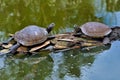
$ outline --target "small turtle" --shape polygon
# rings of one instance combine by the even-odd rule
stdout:
[[[82,25],[83,26],[77,27],[75,25],[75,30],[76,34],[74,35],[81,35],[82,33],[90,37],[95,38],[102,38],[106,36],[111,33],[112,29],[111,31],[111,28],[108,28],[110,27],[102,23],[96,22],[88,22]],[[106,44],[109,43],[109,39],[108,38],[104,38],[106,39],[103,39],[103,43]],[[104,43],[104,42],[105,42],[106,43]]]
[[[34,46],[35,45],[44,43],[48,38],[48,34],[52,29],[55,25],[56,24],[52,23],[47,27],[49,28],[44,29],[46,28],[39,27],[35,25],[32,25],[28,26],[21,30],[15,33],[12,38],[8,39],[8,42],[7,43],[13,39],[17,42],[17,43],[10,48],[10,53],[15,53],[16,51],[20,46],[20,45],[27,46]]]

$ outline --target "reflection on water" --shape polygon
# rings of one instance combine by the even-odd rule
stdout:
[[[92,65],[90,66],[92,67],[87,68],[85,72],[84,70],[83,73],[82,80],[118,80],[120,79],[119,74],[120,76],[120,70],[119,72],[120,64],[119,65],[120,57],[120,41],[116,41],[114,42],[113,42],[111,47],[110,49],[105,51],[101,53],[96,56],[95,55],[95,59]]]
[[[51,54],[52,59],[53,57],[54,63],[53,63],[53,68],[52,68],[51,76],[47,77],[46,80],[50,80],[51,79],[51,80],[59,80],[59,75],[60,75],[59,70],[61,66],[60,65],[63,64],[64,61],[64,56],[63,56],[63,53],[60,52],[61,53],[55,54],[53,53],[53,54]],[[65,71],[65,70],[62,70]],[[63,68],[64,69],[64,68]]]
[[[4,61],[5,63],[5,57],[4,56],[0,56],[0,69],[4,68],[5,65]]]
[[[102,47],[97,48],[90,51],[71,50],[69,51],[54,53],[53,51],[52,53],[48,52],[43,52],[45,53],[44,57],[42,54],[33,56],[15,57],[17,56],[0,56],[0,80],[53,80],[119,80],[120,71],[119,70],[120,65],[118,64],[120,60],[119,59],[119,48],[120,42],[118,41],[112,43],[111,49],[103,51]],[[13,33],[19,30],[28,25],[33,24],[41,26],[46,27],[52,22],[55,22],[56,26],[52,32],[53,34],[73,31],[73,25],[76,24],[81,25],[86,22],[91,21],[97,21],[102,22],[110,26],[110,27],[115,26],[115,25],[120,26],[120,0],[0,0],[0,41],[6,40],[8,32],[9,33]]]
[[[0,41],[4,41],[2,40],[7,39],[6,36],[7,36],[5,32],[4,31],[0,31]]]
[[[93,57],[90,53],[88,57],[88,54],[87,56],[83,54],[83,53],[78,50],[71,50],[69,51],[64,52],[60,52],[56,54],[53,54],[55,53],[50,54],[53,59],[54,63],[53,65],[53,69],[51,73],[47,78],[46,76],[46,80],[79,80],[82,73],[81,72],[81,67],[84,66],[90,66],[94,60],[94,55]],[[97,52],[96,53],[97,55]]]
[[[0,74],[1,78],[0,79],[3,80],[17,80],[15,79],[20,80],[29,80],[33,79],[37,80],[39,79],[44,80],[45,76],[49,75],[52,69],[52,61],[51,61],[49,56],[41,57],[37,58],[30,56],[32,57],[27,57],[22,59],[18,58],[19,59],[11,57],[6,57],[6,60],[3,60],[5,65],[0,70]],[[2,66],[2,63],[1,64]]]
[[[63,1],[65,0],[39,0],[19,0],[15,1],[13,0],[9,1],[7,0],[3,0],[5,1],[0,1],[0,20],[0,29],[5,31],[9,33],[9,32],[12,33],[28,25],[33,24],[39,25],[44,27],[44,26],[46,27],[49,23],[54,22],[56,23],[55,31],[56,29],[56,31],[60,29],[60,28],[71,27],[75,24],[82,24],[88,21],[94,20],[98,19],[94,17],[94,11],[92,3],[91,5],[92,0],[86,0],[88,1],[80,0],[72,0],[74,1],[69,0]],[[5,27],[7,28],[4,28]]]
[[[119,18],[120,20],[120,11],[119,13],[120,7],[119,9],[120,5],[119,6],[120,1],[118,0],[94,0],[95,2],[94,1],[95,9],[95,16],[99,18],[102,18],[104,23],[112,27],[113,26],[120,26],[119,20],[120,22]]]

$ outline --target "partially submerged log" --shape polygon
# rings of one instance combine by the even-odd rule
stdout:
[[[85,48],[84,47],[98,46],[103,45],[102,42],[94,40],[90,39],[92,40],[88,39],[90,40],[87,39],[73,36],[73,33],[72,32],[70,33],[59,34],[55,35],[55,38],[51,40],[48,40],[42,44],[34,46],[27,47],[25,46],[20,46],[17,50],[18,53],[29,53],[27,52],[33,53],[38,51],[38,52],[42,50],[46,50],[50,49],[48,50],[54,51],[68,49]],[[8,51],[10,47],[14,45],[13,43],[8,43],[10,44],[5,45],[7,44],[2,44],[2,48],[4,48],[0,51],[1,53],[6,52],[4,53],[8,52],[10,51]],[[49,46],[53,46],[49,48],[48,48]]]
[[[63,34],[60,34],[56,35],[57,37],[51,41],[55,44],[54,47],[55,50],[58,49],[56,50],[60,49],[73,48],[80,48],[94,46],[98,46],[103,45],[103,43],[99,41],[91,39],[87,39],[79,37],[72,36],[74,35],[71,33],[67,33]]]
[[[56,34],[54,39],[48,40],[43,43],[44,44],[39,44],[37,45],[28,47],[24,46],[21,45],[17,50],[18,53],[32,53],[39,52],[43,50],[55,51],[59,51],[62,50],[62,51],[71,49],[75,49],[79,48],[81,49],[89,47],[104,46],[104,45],[101,39],[88,38],[88,36],[85,36],[83,33],[82,37],[78,36],[76,36],[75,37],[74,32],[67,32],[63,34]],[[114,27],[116,28],[112,28],[112,30],[111,34],[107,36],[110,40],[110,42],[114,41],[115,40],[120,40],[120,27]],[[1,42],[0,46],[1,46],[0,50],[1,48],[0,53],[4,54],[2,53],[9,53],[9,48],[15,44],[12,42],[8,44],[2,44]],[[10,34],[10,36],[13,36],[13,34]]]

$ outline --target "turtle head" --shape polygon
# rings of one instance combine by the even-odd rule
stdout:
[[[80,26],[79,26],[75,24],[74,27],[74,34],[73,35],[78,37],[79,36],[80,37],[82,33]]]
[[[75,24],[74,27],[74,32],[77,33],[81,32],[81,30],[79,26]]]
[[[55,23],[51,23],[46,29],[48,33],[51,32],[51,31],[55,25]]]

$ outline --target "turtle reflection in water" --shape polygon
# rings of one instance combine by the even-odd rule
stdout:
[[[41,44],[45,42],[48,38],[49,36],[48,35],[51,30],[52,30],[55,25],[56,24],[52,23],[48,26],[49,27],[45,29],[45,28],[40,27],[33,25],[28,26],[21,30],[15,33],[12,38],[11,38],[5,43],[9,43],[13,38],[17,43],[11,47],[10,48],[10,52],[8,53],[15,53],[18,48],[22,45],[23,46],[28,46],[26,47],[33,46],[39,44]]]
[[[79,27],[77,26],[75,26],[75,35],[79,36],[78,35],[80,36],[83,32],[83,34],[89,37],[98,39],[99,38],[103,38],[104,36],[103,43],[106,44],[110,42],[108,41],[110,41],[108,37],[104,37],[110,34],[112,30],[110,29],[112,28],[108,28],[110,27],[106,25],[98,22],[88,22]]]

